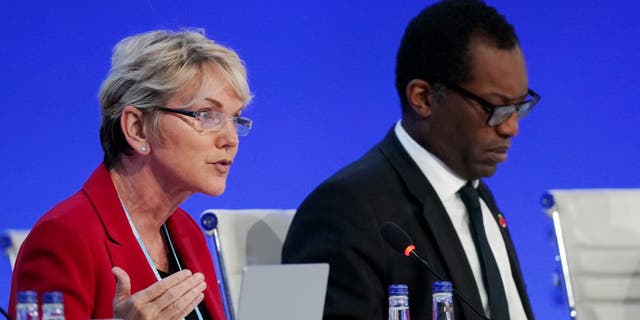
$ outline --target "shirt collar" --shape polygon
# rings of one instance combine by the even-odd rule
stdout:
[[[447,200],[454,195],[468,182],[456,174],[438,158],[420,145],[408,134],[401,124],[401,119],[395,125],[394,131],[401,144],[420,169],[421,171],[434,188],[441,201]],[[480,180],[473,180],[474,187],[478,186]]]

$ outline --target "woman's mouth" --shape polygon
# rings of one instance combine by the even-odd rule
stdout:
[[[229,171],[232,164],[232,162],[233,161],[224,159],[222,160],[216,161],[211,163],[217,171],[224,173],[230,172]]]

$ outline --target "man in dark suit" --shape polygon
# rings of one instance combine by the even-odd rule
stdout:
[[[493,8],[474,0],[442,1],[423,10],[407,27],[397,55],[396,84],[402,107],[402,119],[396,123],[383,140],[360,159],[340,171],[317,187],[302,203],[291,225],[283,250],[283,263],[330,262],[330,272],[324,319],[387,319],[387,287],[395,282],[409,285],[411,318],[428,320],[431,316],[431,285],[436,279],[417,261],[394,251],[380,235],[380,226],[387,221],[395,222],[411,236],[418,251],[436,272],[452,282],[457,291],[466,296],[470,304],[493,319],[533,319],[532,313],[519,265],[504,219],[487,187],[480,179],[494,174],[498,164],[506,160],[511,141],[518,131],[518,122],[539,101],[539,96],[529,88],[525,62],[513,27]],[[481,319],[470,307],[455,299],[456,320]]]

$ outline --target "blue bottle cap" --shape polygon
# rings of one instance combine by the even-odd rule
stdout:
[[[27,290],[25,291],[18,291],[17,294],[17,299],[18,303],[37,303],[38,301],[36,292],[31,290]]]
[[[437,281],[433,283],[432,288],[434,293],[445,292],[452,292],[452,283],[449,281]]]
[[[388,292],[389,296],[408,295],[408,286],[405,284],[391,284],[388,289]]]
[[[63,295],[61,292],[57,291],[53,291],[49,292],[45,292],[43,295],[43,303],[63,303]]]

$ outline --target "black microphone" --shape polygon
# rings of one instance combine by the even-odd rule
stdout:
[[[443,277],[433,270],[429,264],[415,252],[415,247],[411,238],[400,226],[393,222],[385,222],[380,229],[380,232],[382,236],[393,249],[407,256],[411,255],[421,262],[428,270],[433,275],[440,281],[445,281]],[[489,318],[482,312],[477,309],[460,293],[453,287],[452,293],[484,320],[489,320]]]

